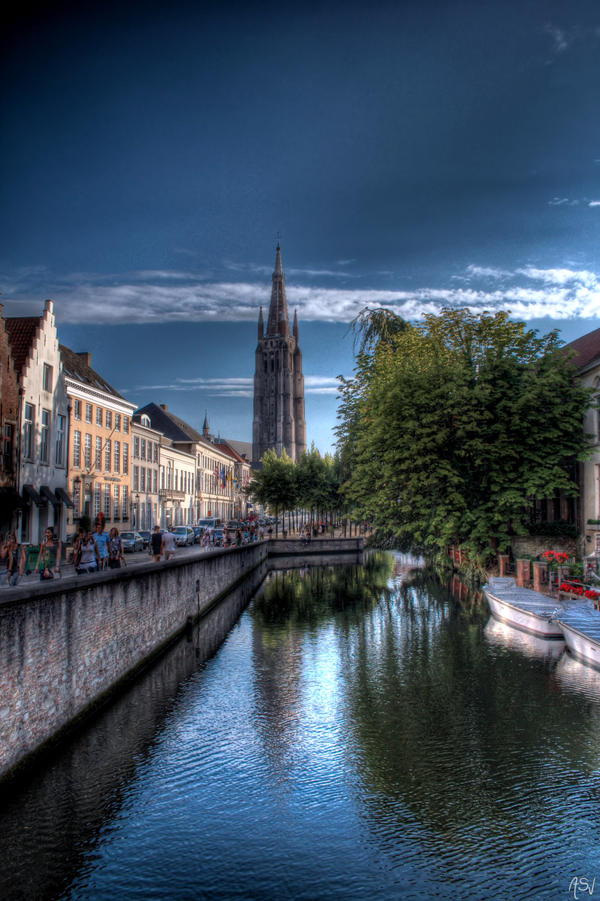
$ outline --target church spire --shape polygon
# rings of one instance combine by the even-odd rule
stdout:
[[[297,313],[297,309],[294,310],[293,331],[293,335],[296,340],[297,343],[298,341],[299,333]]]
[[[205,438],[209,438],[209,425],[207,416],[207,412],[205,409],[205,416],[203,425],[202,429],[202,433]]]
[[[272,277],[272,289],[267,328],[267,335],[281,335],[285,337],[290,336],[290,329],[285,288],[285,277],[283,270],[279,241],[276,250],[276,255],[275,268]]]
[[[261,305],[259,313],[258,326],[258,339],[261,340],[264,335],[264,329],[263,310]]]

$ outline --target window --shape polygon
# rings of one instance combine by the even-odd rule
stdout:
[[[138,436],[134,436],[133,441],[133,455],[134,459],[139,459],[139,440]]]
[[[50,419],[51,415],[49,410],[42,410],[41,417],[40,451],[40,462],[48,464],[49,460],[49,437]]]
[[[103,423],[103,411],[101,407],[96,407],[96,425],[100,427],[102,427]]]
[[[102,464],[101,456],[102,454],[102,440],[101,436],[96,436],[95,441],[95,458],[94,465],[96,470],[101,470]]]
[[[153,445],[153,461],[154,463],[158,463],[158,454],[159,446],[157,442],[156,441]]]
[[[164,466],[160,466],[160,488],[162,491],[165,487],[165,471]]]
[[[133,480],[132,491],[139,491],[139,468],[137,465],[133,465]]]
[[[141,438],[140,447],[140,456],[141,460],[146,460],[146,440],[143,438]]]
[[[129,432],[129,421],[127,417],[123,417],[123,432],[126,434],[130,433]]]
[[[73,415],[76,420],[81,420],[81,401],[78,399],[74,399],[73,404]]]
[[[157,492],[158,472],[159,471],[155,470],[153,472],[153,493],[156,494]]]
[[[147,414],[143,414],[140,418],[141,424],[146,427],[149,428],[151,427],[151,421],[148,415]]]
[[[57,414],[56,423],[56,439],[55,460],[56,466],[64,466],[64,451],[65,429],[66,417],[62,414]]]
[[[123,474],[128,474],[128,444],[124,442],[123,447]]]
[[[122,520],[126,522],[129,518],[129,507],[128,486],[124,485],[122,487]]]
[[[120,487],[117,483],[114,487],[113,517],[116,520],[118,520],[120,515]]]
[[[78,430],[74,430],[73,435],[73,467],[80,469],[81,467],[81,432]]]
[[[97,517],[100,512],[101,506],[101,488],[100,484],[96,484],[94,491],[94,506],[93,511],[94,517]]]
[[[104,487],[104,513],[106,518],[110,520],[111,512],[111,485],[107,483]]]
[[[105,422],[106,428],[111,429],[112,429],[112,411],[108,410],[106,410],[105,415]]]
[[[141,467],[140,470],[140,491],[145,492],[146,490],[146,471],[145,467]]]
[[[107,438],[105,445],[105,471],[110,472],[111,470],[111,455],[112,451],[111,444],[111,440]]]
[[[120,470],[120,441],[116,440],[114,442],[114,472],[119,474]]]
[[[53,385],[52,386],[53,378],[53,368],[51,365],[44,363],[43,366],[43,390],[47,392],[51,392]]]
[[[93,420],[93,408],[92,404],[86,403],[85,408],[85,421],[91,424]]]
[[[34,406],[31,404],[25,404],[24,409],[23,442],[23,456],[27,459],[32,459],[33,447]]]
[[[86,433],[84,439],[84,466],[87,471],[91,471],[92,463],[92,438],[91,434]]]
[[[115,424],[114,426],[116,431],[120,431],[121,429],[121,414],[115,413]]]
[[[6,471],[12,471],[13,442],[13,425],[5,422],[2,434],[2,468]]]

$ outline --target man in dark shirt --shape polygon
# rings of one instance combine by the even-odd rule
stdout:
[[[159,525],[156,525],[151,536],[151,549],[153,562],[159,562],[161,558],[162,536]]]

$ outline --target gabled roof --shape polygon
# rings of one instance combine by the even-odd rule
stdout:
[[[88,355],[75,352],[61,344],[59,346],[64,374],[72,379],[81,383],[108,393],[120,399],[125,400],[112,386],[87,363]]]
[[[247,462],[227,443],[222,441],[216,441],[215,446],[232,458],[235,462],[244,464],[243,463]]]
[[[183,420],[171,412],[163,406],[151,402],[145,406],[135,411],[134,418],[138,418],[145,414],[150,418],[152,428],[161,432],[172,441],[178,442],[207,443],[197,431]]]
[[[5,319],[5,324],[10,344],[16,374],[20,376],[26,361],[30,355],[38,329],[41,327],[43,317],[38,316],[36,317],[9,317]]]
[[[571,362],[580,370],[586,368],[597,359],[600,364],[600,328],[584,335],[565,345],[565,348],[575,352]]]
[[[234,449],[241,457],[245,457],[244,462],[250,464],[252,457],[252,443],[228,439],[224,439],[228,445]]]

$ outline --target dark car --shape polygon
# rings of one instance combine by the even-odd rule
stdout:
[[[151,535],[150,531],[144,530],[138,530],[138,534],[142,537],[144,543],[143,547],[144,551],[150,545]]]
[[[187,546],[193,544],[195,541],[194,533],[191,527],[187,526],[178,526],[172,528],[170,531],[174,534],[176,546]]]
[[[197,527],[193,527],[194,537],[194,543],[198,544],[201,540],[203,533],[204,535],[205,528],[200,526],[195,526]]]

